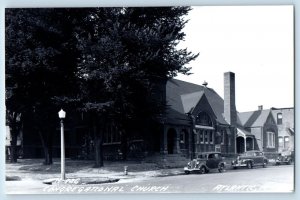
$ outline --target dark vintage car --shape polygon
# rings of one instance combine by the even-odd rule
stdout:
[[[255,166],[259,166],[266,167],[268,163],[268,159],[265,157],[263,152],[259,151],[254,151],[254,150],[252,151],[248,151],[244,153],[239,155],[233,162],[232,160],[232,167],[235,169],[239,167],[248,167],[246,168],[251,169]]]
[[[290,152],[285,152],[279,153],[279,154],[275,162],[276,162],[276,165],[285,164],[289,165],[293,163],[294,159],[294,151],[288,151]]]
[[[207,173],[211,170],[216,169],[220,172],[223,172],[225,168],[225,163],[220,153],[218,152],[207,152],[209,153],[204,153],[198,154],[197,158],[195,159],[194,159],[188,163],[187,167],[184,167],[184,171],[187,175],[188,174],[192,172],[198,172],[202,174]]]

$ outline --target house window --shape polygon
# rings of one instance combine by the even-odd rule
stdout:
[[[225,138],[225,131],[223,130],[221,130],[221,144],[224,144]]]
[[[200,133],[197,129],[195,136],[195,140],[196,144],[199,144],[200,139],[199,141],[199,135]]]
[[[218,147],[216,144],[215,149],[216,152],[221,152],[221,148],[218,144]]]
[[[267,132],[267,147],[270,148],[275,148],[275,133],[271,132]]]
[[[287,149],[289,148],[289,136],[285,136],[284,139],[284,148]]]
[[[214,142],[214,135],[213,131],[210,131],[210,137],[209,138],[210,144],[213,144]]]
[[[204,141],[204,131],[200,130],[199,133],[199,137],[200,143],[202,143],[203,145]]]
[[[278,113],[277,116],[277,124],[280,125],[282,124],[282,113]]]
[[[184,138],[185,140],[184,135],[184,133],[183,130],[180,134],[180,143],[183,144],[184,144]]]
[[[196,118],[195,124],[196,123],[198,125],[206,126],[210,126],[210,127],[212,126],[212,122],[210,117],[207,113],[203,112],[202,112],[201,113],[200,112]]]
[[[198,131],[194,133],[194,141],[197,143],[195,144],[199,144],[199,132]]]
[[[204,141],[207,145],[208,141],[208,132],[206,131],[204,131]]]
[[[281,149],[285,148],[284,147],[283,137],[278,137],[279,148]]]
[[[120,143],[121,139],[120,137],[120,133],[114,125],[112,124],[113,125],[108,125],[106,128],[106,130],[104,134],[104,139],[103,143],[105,144],[109,144]]]

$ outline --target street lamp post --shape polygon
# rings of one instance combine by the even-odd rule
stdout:
[[[64,134],[64,127],[63,120],[65,119],[66,113],[66,112],[61,109],[58,113],[60,120],[61,118],[60,124],[61,122],[61,179],[64,180],[66,179],[65,172],[65,151]]]

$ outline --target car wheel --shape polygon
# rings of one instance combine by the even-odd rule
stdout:
[[[205,174],[206,173],[206,169],[203,165],[200,169],[200,174]]]
[[[266,168],[267,167],[267,163],[268,162],[264,161],[263,166],[263,168]]]
[[[252,162],[247,162],[247,167],[248,169],[252,169],[253,167]]]
[[[224,172],[224,167],[225,169],[224,164],[221,164],[219,167],[218,171],[221,173]]]
[[[185,174],[190,174],[190,171],[185,171]]]

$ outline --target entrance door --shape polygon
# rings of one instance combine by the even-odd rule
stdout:
[[[167,140],[168,154],[172,154],[174,153],[175,143],[176,132],[175,129],[169,129],[168,133],[167,134]]]
[[[238,154],[243,153],[244,153],[245,149],[245,145],[244,138],[242,137],[237,137],[236,140],[236,145],[237,149],[236,149]]]

